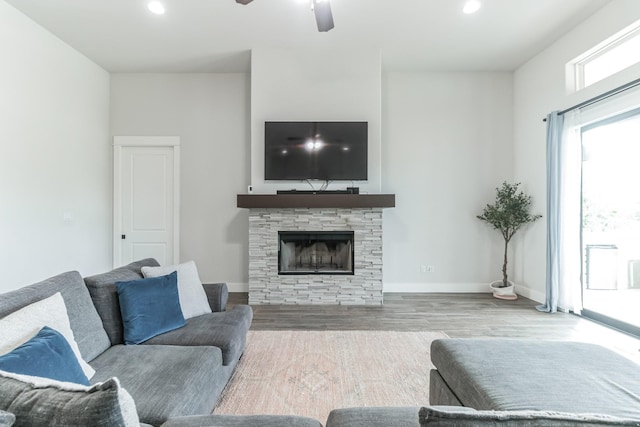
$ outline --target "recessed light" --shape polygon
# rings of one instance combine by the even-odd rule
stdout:
[[[148,9],[153,13],[158,14],[160,15],[165,13],[165,9],[163,5],[158,1],[152,1],[148,3]]]
[[[471,14],[476,12],[480,9],[481,5],[480,1],[476,0],[470,0],[465,3],[465,4],[463,8],[463,13],[467,14]]]

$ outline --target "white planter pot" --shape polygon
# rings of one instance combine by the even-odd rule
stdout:
[[[493,296],[499,299],[514,300],[518,298],[515,292],[515,287],[512,281],[508,281],[508,286],[504,287],[502,285],[503,283],[500,279],[499,281],[495,281],[490,284],[490,288],[493,293]]]

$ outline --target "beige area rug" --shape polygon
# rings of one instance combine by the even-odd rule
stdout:
[[[219,414],[251,415],[258,414],[300,415],[314,418],[324,423],[330,411],[335,408],[361,406],[423,406],[428,404],[430,360],[430,344],[435,339],[448,337],[441,332],[345,331],[249,331],[247,345],[245,352],[214,413]]]

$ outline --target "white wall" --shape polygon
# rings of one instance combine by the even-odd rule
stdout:
[[[236,207],[236,194],[245,193],[249,180],[249,76],[245,74],[113,74],[111,80],[111,135],[176,135],[181,137],[181,173],[180,256],[182,261],[192,260],[196,262],[202,280],[208,282],[224,281],[228,283],[231,290],[245,289],[248,278],[248,213]]]
[[[0,0],[0,57],[4,58],[0,70],[0,267],[3,279],[0,283],[0,292],[16,288],[67,270],[79,270],[84,276],[102,271],[111,266],[111,196],[110,171],[111,159],[108,134],[109,76],[105,71],[65,44],[6,3]]]
[[[227,281],[233,290],[247,290],[248,223],[247,212],[236,207],[236,194],[245,192],[250,181],[258,192],[273,192],[282,186],[263,183],[263,124],[265,120],[368,120],[370,125],[370,179],[365,191],[397,193],[397,208],[385,209],[385,291],[487,291],[487,283],[500,276],[502,250],[500,236],[474,217],[494,195],[494,188],[512,176],[512,82],[511,73],[394,73],[382,79],[378,53],[372,51],[351,55],[346,52],[330,54],[275,50],[254,51],[250,95],[248,74],[113,74],[111,82],[111,130],[113,135],[180,135],[182,163],[181,260],[194,259],[204,281]],[[435,273],[420,273],[420,264],[435,265]],[[327,66],[327,75],[318,71],[318,60]]]
[[[311,189],[305,182],[264,182],[264,121],[368,121],[368,150],[368,180],[354,182],[364,192],[378,193],[381,187],[380,133],[381,129],[381,60],[379,51],[374,49],[354,49],[339,51],[288,49],[254,49],[252,53],[251,92],[251,182],[256,193],[274,193],[278,189]],[[343,189],[352,184],[348,182],[334,182],[329,188]]]
[[[476,218],[486,204],[495,200],[495,190],[503,181],[512,179],[512,73],[498,73],[423,72],[419,73],[393,73],[383,76],[383,128],[382,157],[383,193],[396,193],[396,208],[384,210],[384,291],[441,292],[488,291],[488,283],[501,278],[503,248],[501,235]],[[425,273],[420,270],[422,265],[434,266],[434,273]]]
[[[640,75],[640,66],[636,66],[593,85],[585,90],[575,93],[567,92],[565,78],[565,64],[640,18],[640,3],[636,0],[615,0],[606,6],[514,72],[514,176],[534,198],[534,209],[544,215],[546,211],[546,184],[545,143],[546,127],[542,120],[550,111],[565,109],[636,78]],[[515,279],[522,294],[538,301],[544,301],[546,258],[546,217],[534,224],[523,238],[516,241]]]

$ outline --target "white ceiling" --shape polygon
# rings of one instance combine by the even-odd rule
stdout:
[[[255,0],[245,7],[232,0],[162,0],[167,10],[165,15],[152,15],[146,7],[147,0],[5,0],[110,72],[227,72],[248,71],[250,67],[250,49],[256,48],[354,49],[364,47],[381,49],[384,70],[513,70],[600,8],[611,0],[482,0],[483,8],[474,15],[464,15],[461,10],[465,0],[330,0],[336,28],[327,33],[318,33],[309,0]]]

